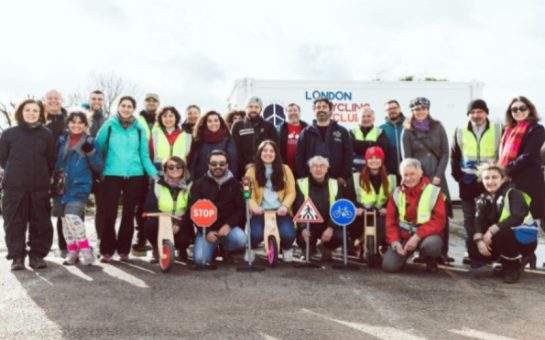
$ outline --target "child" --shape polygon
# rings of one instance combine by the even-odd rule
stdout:
[[[82,112],[71,112],[67,120],[68,133],[59,138],[57,157],[54,174],[53,195],[56,196],[54,202],[54,214],[62,219],[63,230],[67,245],[68,253],[63,264],[72,265],[78,262],[80,250],[85,265],[91,265],[95,260],[87,237],[83,220],[85,207],[92,187],[93,171],[101,173],[103,166],[103,160],[100,154],[96,149],[96,142],[86,132],[89,127],[87,116]]]

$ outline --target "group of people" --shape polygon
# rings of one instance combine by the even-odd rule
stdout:
[[[92,264],[95,260],[85,228],[84,213],[90,194],[94,194],[96,231],[101,262],[110,263],[117,252],[120,261],[129,261],[129,253],[144,255],[149,248],[157,262],[157,219],[143,217],[144,212],[168,212],[178,217],[172,221],[179,260],[188,260],[188,247],[194,243],[193,260],[198,263],[211,263],[219,253],[225,260],[247,244],[245,206],[250,212],[251,250],[246,251],[245,258],[250,261],[263,239],[264,211],[276,211],[283,262],[293,262],[293,243],[303,247],[309,240],[311,257],[319,250],[323,261],[331,260],[331,252],[342,245],[342,232],[329,216],[329,208],[338,198],[346,198],[356,205],[357,219],[348,227],[349,249],[355,252],[363,237],[364,211],[371,211],[377,215],[377,242],[383,269],[389,272],[399,271],[415,250],[420,255],[414,260],[424,262],[428,271],[437,271],[437,264],[454,261],[448,254],[449,217],[453,214],[446,177],[449,154],[449,141],[442,123],[430,116],[430,100],[419,96],[410,102],[411,115],[405,118],[396,100],[385,102],[386,123],[376,127],[374,111],[367,107],[361,112],[359,126],[349,131],[331,118],[333,105],[326,97],[313,101],[315,120],[311,123],[301,121],[301,108],[293,102],[286,107],[286,120],[279,128],[262,118],[263,101],[257,97],[249,97],[245,111],[231,111],[225,118],[215,110],[202,114],[197,105],[186,108],[185,121],[174,106],[161,107],[158,94],[148,93],[144,100],[144,110],[135,116],[137,104],[134,98],[125,95],[118,100],[117,111],[107,118],[103,110],[104,94],[98,90],[91,93],[85,108],[68,113],[62,106],[62,95],[53,89],[41,101],[29,99],[21,103],[14,114],[17,125],[4,131],[0,137],[0,165],[4,171],[4,191],[3,210],[8,258],[12,260],[12,270],[24,269],[24,260],[28,253],[30,267],[37,269],[48,266],[43,259],[49,252],[53,237],[51,213],[58,218],[57,233],[65,264]],[[470,268],[476,271],[483,270],[490,262],[501,260],[502,266],[497,270],[507,282],[518,282],[521,269],[526,263],[534,264],[538,225],[545,212],[545,182],[541,169],[540,149],[545,139],[545,133],[534,105],[526,97],[513,98],[507,109],[505,127],[488,121],[488,107],[482,99],[472,101],[467,109],[468,124],[456,129],[450,154],[453,178],[459,183]],[[210,199],[218,209],[218,220],[208,228],[200,228],[191,221],[189,208],[199,199]],[[310,197],[325,221],[308,229],[293,224],[293,214]],[[251,196],[245,201],[240,180],[245,176],[251,183]],[[122,206],[121,221],[116,232],[116,221],[120,202]],[[131,245],[135,228],[137,232],[135,245]],[[27,226],[29,231],[27,251],[26,240]]]

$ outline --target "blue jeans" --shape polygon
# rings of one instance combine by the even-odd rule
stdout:
[[[288,214],[284,216],[276,216],[277,225],[279,230],[281,248],[286,250],[291,248],[296,237],[294,226],[291,215]],[[252,249],[256,249],[263,240],[264,236],[264,215],[256,215],[251,218],[250,222],[251,232],[251,243]]]
[[[219,243],[221,243],[225,251],[232,251],[246,247],[247,241],[247,237],[243,230],[239,227],[233,227],[227,236],[217,238],[216,242],[210,242],[205,238],[204,246],[205,258],[205,262],[211,262],[214,251]],[[199,231],[196,236],[194,246],[193,256],[195,264],[202,264],[203,260],[202,256],[203,254],[203,239],[203,234]]]

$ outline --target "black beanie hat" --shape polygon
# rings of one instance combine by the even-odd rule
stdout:
[[[488,115],[489,111],[489,110],[485,101],[481,99],[475,99],[477,100],[473,100],[468,106],[467,110],[467,114],[469,114],[470,111],[474,109],[481,109],[487,113]]]

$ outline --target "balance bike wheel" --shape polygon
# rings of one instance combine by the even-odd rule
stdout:
[[[161,270],[165,273],[169,271],[173,265],[174,264],[175,252],[175,248],[173,243],[169,240],[163,240],[163,244],[162,248],[163,252],[163,256],[159,259],[159,263]]]
[[[269,264],[271,267],[275,267],[277,265],[278,261],[278,249],[277,242],[275,236],[269,236],[267,241],[268,243],[268,247],[269,251],[267,255],[267,260]]]
[[[375,245],[375,240],[373,236],[367,236],[366,244],[367,244],[366,260],[369,267],[374,267],[375,265],[375,258],[377,254],[374,253]]]

